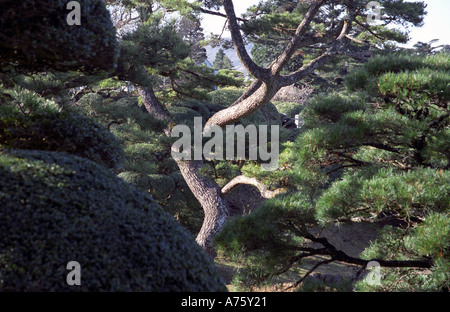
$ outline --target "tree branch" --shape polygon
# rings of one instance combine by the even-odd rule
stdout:
[[[316,243],[319,243],[329,250],[328,255],[332,257],[335,261],[339,261],[358,265],[367,266],[371,261],[375,261],[379,263],[381,267],[405,267],[428,268],[432,268],[432,261],[428,259],[420,260],[389,260],[377,259],[365,260],[360,258],[352,257],[348,255],[344,252],[338,249],[329,242],[326,238],[322,237],[318,238],[310,234],[304,234],[303,232],[302,236]]]
[[[161,121],[169,122],[174,119],[166,109],[159,101],[154,93],[153,89],[149,87],[138,86],[138,92],[142,99],[144,106],[150,115],[154,116],[156,118]],[[163,130],[167,136],[170,136],[170,126]]]
[[[284,193],[286,191],[283,189],[279,189],[272,191],[267,189],[265,185],[254,178],[250,178],[243,175],[241,175],[234,178],[226,185],[222,188],[221,192],[222,194],[226,194],[239,185],[242,184],[252,185],[256,187],[260,192],[262,197],[265,198],[269,199],[270,198],[274,198],[276,195]]]
[[[318,263],[313,266],[303,277],[294,284],[286,288],[285,287],[285,291],[296,287],[299,285],[310,275],[320,266],[327,264],[328,264],[335,261],[332,257],[331,259],[325,260]]]
[[[339,47],[342,43],[346,37],[351,28],[351,24],[354,19],[354,16],[350,16],[343,24],[341,31],[338,37],[334,41],[328,49],[321,55],[291,74],[287,76],[281,76],[281,85],[282,87],[290,85],[300,80],[305,77],[324,64],[333,56],[339,52]]]
[[[198,8],[199,11],[203,13],[208,14],[225,18],[227,18],[227,15],[219,12],[206,9],[202,8]],[[236,20],[239,21],[243,22],[247,22],[249,21],[245,19],[240,17],[236,17]]]
[[[269,102],[279,89],[277,80],[269,84],[267,83],[261,83],[259,87],[254,86],[256,90],[250,95],[246,98],[242,100],[238,103],[220,111],[213,115],[206,123],[205,128],[215,125],[222,127],[235,123],[243,118],[250,116],[262,107]]]
[[[262,81],[258,80],[254,80],[250,86],[249,86],[241,97],[234,102],[231,106],[235,106],[249,97],[262,86]]]
[[[320,0],[313,2],[305,16],[302,21],[297,28],[295,34],[283,51],[276,60],[272,63],[271,67],[271,71],[272,75],[278,74],[289,61],[293,55],[299,48],[302,42],[303,37],[307,30],[312,20],[317,13],[320,8],[327,0]]]
[[[232,38],[234,46],[240,60],[250,74],[256,78],[265,82],[269,81],[271,77],[269,70],[261,67],[254,63],[247,51],[241,34],[239,25],[238,25],[233,3],[232,0],[223,0],[223,5],[227,15],[229,28]]]
[[[384,150],[395,153],[399,154],[403,154],[402,153],[399,149],[389,146],[385,144],[373,142],[366,142],[361,144],[361,145],[366,146],[370,146],[375,148]]]

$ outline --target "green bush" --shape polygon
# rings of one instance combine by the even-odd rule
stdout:
[[[244,126],[253,125],[257,127],[260,125],[268,125],[270,130],[270,125],[277,125],[281,126],[281,118],[279,113],[275,106],[270,102],[269,102],[254,113],[248,117],[244,118],[240,121]]]
[[[200,113],[193,109],[186,107],[169,107],[168,109],[171,114],[173,115],[175,123],[179,125],[185,125],[189,127],[193,127],[194,125],[194,118],[197,117],[203,117]],[[202,123],[206,122],[205,118]]]
[[[292,118],[296,115],[301,114],[299,113],[303,110],[304,106],[298,103],[294,102],[273,102],[279,113],[286,115],[288,117]]]
[[[159,174],[142,174],[142,171],[137,172],[127,171],[117,175],[126,182],[133,184],[141,190],[148,192],[158,203],[164,210],[176,218],[177,221],[195,235],[200,230],[204,216],[203,211],[199,203],[193,194],[179,171],[173,172],[170,176]]]
[[[157,205],[150,196],[123,182],[107,169],[88,160],[63,153],[39,151],[2,150],[0,159],[0,232],[0,290],[9,291],[226,291],[225,287],[216,272],[211,260],[194,241],[193,237]],[[81,286],[74,287],[66,285],[66,277],[69,272],[66,268],[68,261],[78,261],[81,266]]]
[[[419,169],[405,173],[399,173],[392,170],[381,170],[374,175],[364,172],[359,174],[352,172],[343,176],[341,180],[335,182],[326,190],[318,201],[316,206],[318,219],[326,222],[332,220],[339,220],[340,217],[347,218],[352,215],[364,216],[368,218],[378,215],[382,211],[388,212],[394,211],[399,215],[406,218],[411,210],[420,215],[434,211],[443,212],[447,209],[450,202],[450,174],[446,171],[440,174],[434,170],[428,169]]]
[[[330,123],[338,121],[345,114],[350,112],[362,110],[366,107],[363,96],[356,94],[350,96],[346,96],[342,94],[334,93],[326,95],[319,95],[313,98],[310,104],[305,107],[301,114],[302,119],[304,122],[306,127],[312,127],[316,126],[318,122],[323,123]]]
[[[116,64],[119,54],[118,44],[116,38],[116,32],[109,13],[102,0],[77,0],[81,8],[81,25],[68,25],[66,18],[71,11],[66,8],[69,1],[65,0],[48,1],[44,0],[25,0],[21,1],[5,0],[0,2],[0,35],[2,39],[0,43],[0,71],[9,65],[29,71],[42,71],[53,69],[62,71],[75,70],[90,72],[101,70],[112,70]]]
[[[175,183],[169,176],[158,174],[151,174],[150,176],[149,174],[149,179],[152,191],[151,192],[152,196],[156,198],[167,198],[175,189]]]
[[[205,120],[209,119],[210,115],[209,109],[206,107],[205,103],[202,102],[197,100],[192,99],[190,100],[178,100],[171,104],[174,107],[184,107],[189,108],[197,112],[202,116],[203,120]]]
[[[150,187],[149,179],[148,176],[140,173],[127,171],[126,172],[122,172],[118,174],[118,177],[122,179],[126,182],[130,184],[134,184],[139,189],[144,191],[148,191]]]
[[[247,165],[242,168],[242,173],[248,176],[255,176],[269,187],[285,186],[289,193],[268,200],[256,211],[247,216],[230,220],[215,241],[225,256],[234,257],[245,265],[241,272],[250,272],[241,280],[250,285],[265,281],[290,269],[304,268],[306,258],[326,254],[331,257],[331,262],[348,253],[345,249],[360,244],[368,246],[363,252],[347,258],[343,261],[361,266],[358,276],[364,276],[364,261],[378,261],[382,266],[382,277],[380,285],[370,285],[367,278],[354,283],[352,289],[358,291],[449,291],[449,215],[450,191],[449,158],[448,74],[449,54],[425,57],[391,56],[374,58],[349,76],[347,90],[317,96],[310,101],[301,114],[306,126],[294,142],[286,143],[280,158],[280,170],[264,174]],[[345,234],[344,244],[334,241],[334,234],[326,233],[329,226],[349,224],[366,229],[375,225],[380,228],[376,239],[367,240],[352,235],[353,241],[349,244]],[[320,236],[316,236],[317,226],[325,229]]]
[[[172,194],[175,190],[176,185],[172,178],[168,176],[160,174],[151,174],[147,175],[135,172],[121,172],[118,176],[128,183],[134,184],[140,189],[145,191],[149,191],[152,196],[157,200],[167,199],[168,196]]]
[[[369,60],[364,66],[357,70],[346,76],[345,81],[346,87],[351,91],[366,89],[366,91],[369,91],[378,89],[377,78],[378,77],[386,73],[391,73],[391,77],[398,76],[394,74],[404,73],[410,71],[428,69],[429,72],[442,70],[444,71],[448,71],[450,67],[450,63],[448,53],[439,53],[439,54],[423,57],[416,55],[401,54],[385,56],[377,56]]]
[[[243,94],[244,90],[236,88],[222,88],[209,93],[209,94],[211,98],[211,103],[214,104],[229,106],[237,100]]]
[[[115,168],[120,166],[124,159],[124,154],[117,139],[105,128],[93,120],[86,117],[70,113],[50,112],[43,112],[25,115],[20,112],[7,109],[2,109],[0,112],[0,145],[10,148],[33,150],[43,150],[50,151],[65,152],[89,159],[107,166],[111,168]]]

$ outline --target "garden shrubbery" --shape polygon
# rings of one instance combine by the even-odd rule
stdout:
[[[3,147],[32,150],[40,150],[64,152],[87,158],[111,168],[119,167],[124,160],[124,154],[118,140],[105,128],[93,120],[83,116],[70,113],[64,113],[47,111],[43,111],[38,113],[24,114],[16,110],[4,108],[0,110],[0,143]]]
[[[0,44],[0,72],[12,65],[16,69],[30,71],[43,71],[51,69],[63,70],[77,70],[91,72],[102,70],[111,70],[117,61],[119,54],[118,44],[116,40],[116,31],[112,21],[103,1],[95,0],[77,0],[82,9],[80,25],[72,26],[67,23],[66,18],[70,11],[66,9],[68,1],[64,0],[55,0],[50,2],[45,0],[25,0],[21,1],[5,0],[0,3],[0,27],[2,40]]]
[[[184,229],[147,194],[122,181],[106,168],[86,159],[64,153],[40,151],[8,150],[2,149],[0,157],[0,221],[0,289],[18,291],[225,291],[226,289],[217,274],[212,262],[195,242],[192,236]],[[66,282],[67,271],[66,266],[69,261],[78,261],[81,266],[81,286],[72,289]]]

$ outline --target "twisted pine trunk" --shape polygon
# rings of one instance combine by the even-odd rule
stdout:
[[[254,63],[246,49],[236,17],[232,0],[222,0],[235,49],[242,63],[255,80],[242,97],[231,106],[217,113],[208,120],[206,127],[216,125],[222,127],[236,122],[252,114],[268,103],[280,88],[290,85],[302,79],[324,64],[339,52],[349,32],[354,15],[350,14],[347,19],[339,27],[330,29],[330,36],[335,38],[324,53],[290,74],[285,76],[281,76],[281,71],[299,48],[306,43],[304,36],[308,29],[311,22],[323,4],[327,2],[326,0],[313,1],[302,22],[298,25],[295,34],[285,48],[282,54],[267,68],[263,68]],[[214,236],[221,231],[229,215],[229,208],[223,199],[219,185],[211,178],[201,174],[199,170],[203,167],[204,161],[182,161],[176,161],[183,176],[189,187],[203,208],[205,216],[203,225],[196,239],[198,244],[204,248],[207,253],[214,257],[215,251],[212,244]],[[149,113],[162,120],[171,121],[171,117],[155,96],[152,88],[139,88],[140,95]],[[171,135],[169,126],[165,131],[166,135]]]
[[[213,237],[221,231],[229,215],[229,208],[227,204],[223,199],[221,195],[221,187],[211,178],[201,174],[200,171],[204,164],[203,160],[193,160],[189,161],[179,160],[175,160],[182,174],[184,179],[192,192],[201,205],[204,212],[204,221],[201,229],[197,236],[196,241],[211,257],[215,257],[216,253],[213,247]],[[138,87],[138,91],[145,107],[147,112],[160,120],[170,123],[172,117],[168,111],[164,109],[151,88]],[[170,130],[168,126],[164,131],[170,137]]]
[[[208,177],[200,175],[199,171],[203,165],[203,161],[176,161],[184,178],[190,189],[201,205],[205,215],[202,227],[196,238],[197,243],[213,258],[217,255],[213,246],[213,239],[215,235],[221,231],[229,216],[229,208],[226,202],[221,195],[221,189],[217,183]]]

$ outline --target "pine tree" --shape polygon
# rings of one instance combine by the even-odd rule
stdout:
[[[194,16],[183,16],[180,21],[178,27],[178,31],[179,35],[183,38],[183,40],[189,43],[191,47],[190,58],[198,65],[203,64],[207,58],[207,54],[206,49],[202,45],[202,43],[205,39],[202,26],[201,28],[201,22],[198,17]]]
[[[223,49],[219,49],[216,55],[215,62],[214,60],[213,67],[218,70],[225,69],[231,70],[235,66],[233,66],[232,62],[226,54],[225,54]]]
[[[235,50],[245,69],[254,79],[242,96],[231,105],[212,115],[206,123],[204,127],[215,126],[223,127],[236,123],[266,106],[274,95],[283,87],[291,85],[304,79],[321,67],[343,54],[352,52],[352,44],[366,40],[370,44],[380,44],[384,39],[381,35],[402,41],[407,38],[406,34],[387,27],[394,22],[401,26],[418,25],[423,21],[425,5],[421,2],[410,3],[388,0],[382,1],[385,27],[374,26],[366,23],[368,12],[365,1],[353,0],[343,2],[323,0],[294,2],[295,9],[288,8],[288,13],[282,14],[282,22],[274,25],[266,22],[273,20],[270,12],[253,11],[252,16],[236,17],[233,0],[192,2],[181,0],[162,0],[157,3],[172,10],[176,10],[182,14],[194,11],[226,18]],[[215,181],[213,176],[201,173],[206,164],[203,159],[193,161],[179,161],[177,164],[186,182],[202,206],[205,214],[203,225],[197,236],[197,241],[213,257],[216,252],[212,246],[213,238],[222,228],[230,213],[230,208],[223,198],[222,187]],[[172,88],[177,96],[190,96],[198,92],[194,84],[188,83],[187,87],[194,87],[188,92],[179,86],[176,79],[180,71],[190,73],[194,77],[204,78],[204,74],[192,74],[191,68],[185,68],[182,62],[169,64],[168,71],[152,69],[148,58],[139,58],[140,52],[146,54],[149,48],[142,45],[138,49],[135,42],[126,42],[135,56],[124,58],[125,69],[133,69],[121,79],[145,78],[148,73],[170,76]],[[270,56],[271,60],[266,67],[254,62],[246,49],[242,31],[249,24],[255,26],[259,23],[270,27],[253,27],[251,31],[246,33],[246,38],[253,34],[262,39],[274,29],[279,29],[283,32],[287,31],[286,37],[279,39],[286,44],[279,54]],[[170,124],[174,120],[172,115],[168,113],[165,99],[154,92],[158,90],[154,81],[135,79],[143,103],[149,113]],[[286,72],[286,67],[298,52],[307,47],[316,51],[300,65]],[[153,8],[153,1],[133,1],[149,8]],[[221,5],[225,9],[225,14],[219,11]],[[146,37],[137,35],[135,39],[143,39]],[[211,83],[215,78],[205,77]],[[269,5],[273,1],[262,2]]]
[[[317,255],[327,256],[312,269],[337,261],[358,265],[363,271],[372,260],[381,266],[383,277],[380,283],[374,285],[363,278],[353,287],[365,291],[440,291],[449,289],[450,243],[449,217],[450,199],[450,143],[449,133],[450,117],[448,112],[450,73],[450,56],[447,52],[424,57],[404,54],[376,57],[346,77],[346,91],[316,96],[301,113],[305,123],[305,131],[292,143],[288,144],[281,157],[283,170],[273,173],[258,173],[253,167],[244,168],[248,176],[253,175],[274,185],[283,185],[289,192],[267,202],[250,216],[232,219],[216,240],[226,254],[244,258],[251,263],[247,270],[252,281],[257,282],[287,271],[292,266]],[[357,222],[382,226],[377,238],[360,256],[350,255],[331,243],[333,237],[314,235],[314,231],[337,223],[345,225]],[[300,285],[314,269],[298,280]]]

